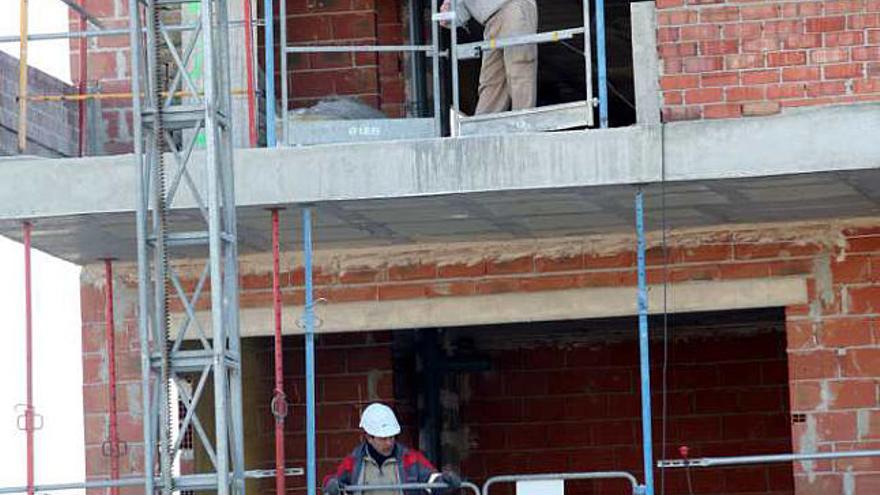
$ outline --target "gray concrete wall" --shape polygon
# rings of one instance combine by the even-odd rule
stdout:
[[[27,154],[49,157],[69,157],[78,155],[78,111],[77,104],[72,102],[30,102],[28,108],[28,145]],[[19,60],[0,51],[0,155],[18,155],[18,100]],[[30,68],[28,76],[29,80],[29,93],[39,95],[68,93],[74,90],[71,86],[35,68]]]

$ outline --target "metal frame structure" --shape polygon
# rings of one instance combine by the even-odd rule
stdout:
[[[593,124],[593,105],[599,105],[600,127],[607,127],[607,91],[605,63],[604,0],[595,0],[599,88],[599,99],[593,98],[592,67],[590,40],[584,43],[586,101],[480,116],[461,117],[459,110],[458,60],[480,56],[480,52],[512,46],[564,41],[582,33],[587,41],[591,38],[589,0],[582,0],[583,22],[581,27],[471,43],[459,44],[456,28],[450,30],[451,50],[441,51],[439,29],[440,22],[455,21],[455,1],[450,12],[438,13],[438,0],[431,0],[431,43],[423,45],[346,45],[288,46],[286,23],[280,23],[281,47],[281,71],[286,74],[289,55],[293,53],[353,53],[357,52],[426,54],[432,58],[432,86],[434,95],[441,95],[440,57],[451,58],[452,100],[450,111],[452,118],[451,135],[462,135],[461,125],[481,130],[475,133],[553,130]],[[287,109],[290,97],[287,77],[281,77],[281,102],[283,111],[282,144],[316,144],[330,142],[442,136],[442,103],[440,97],[433,97],[433,116],[423,118],[421,106],[417,118],[372,120],[351,121],[311,122],[298,129],[303,139],[291,141],[292,134]],[[71,0],[62,0],[81,15],[81,28],[78,32],[30,35],[23,29],[20,36],[0,37],[0,43],[23,41],[22,65],[26,63],[26,40],[75,39],[105,36],[120,36],[129,34],[127,29],[106,29],[81,5]],[[231,21],[230,26],[244,25],[247,72],[248,140],[251,146],[257,145],[256,109],[252,51],[252,28],[255,23],[251,18],[250,0],[245,0],[244,21]],[[273,29],[265,29],[267,43],[264,54],[265,74],[266,137],[268,147],[277,147],[276,126]],[[77,97],[68,96],[31,98],[26,95],[26,75],[20,83],[25,89],[20,90],[20,106],[26,108],[28,101],[78,100],[82,108],[84,99],[101,98],[101,94],[87,95],[81,83]],[[274,26],[273,2],[265,2],[265,25]],[[197,25],[167,25],[166,32],[195,30]],[[280,2],[280,18],[286,17],[286,2]],[[26,123],[20,123],[20,139],[26,138]],[[90,31],[83,29],[87,20],[99,29]],[[159,5],[174,5],[175,1],[160,0]],[[413,16],[410,33],[421,32],[413,27],[416,22]],[[414,84],[421,87],[421,82],[414,80],[418,72],[413,68]],[[84,138],[80,136],[80,151],[84,150]],[[413,67],[425,68],[423,63],[414,63]],[[87,68],[81,64],[80,71],[84,75]],[[181,1],[176,3],[192,3],[197,0]]]
[[[240,340],[238,324],[238,280],[237,237],[233,169],[231,100],[227,0],[200,0],[195,33],[179,50],[161,18],[165,9],[192,2],[188,0],[129,0],[135,160],[138,166],[137,235],[139,298],[139,322],[144,420],[145,493],[150,494],[158,489],[168,495],[179,485],[214,490],[220,495],[244,492],[244,472]],[[182,437],[172,438],[171,386],[184,380],[184,374],[198,374],[197,384],[191,395],[182,386],[178,388],[186,412],[179,431],[192,426],[216,473],[199,483],[195,474],[174,479],[172,468]],[[173,263],[175,256],[195,257],[207,260],[191,297],[186,293]],[[197,412],[209,376],[213,378],[214,438],[208,436]],[[199,216],[192,221],[170,213],[182,183],[198,204]],[[196,96],[202,93],[190,75],[192,55],[197,43],[201,43],[203,95],[181,101],[173,95],[183,85]],[[193,314],[206,283],[210,284],[210,337]],[[170,308],[172,297],[181,304],[188,316],[173,335],[170,326]],[[190,331],[198,332],[199,350],[183,350],[180,346]],[[194,154],[193,149],[201,133],[205,137],[204,153]],[[165,74],[161,52],[170,55],[170,74]],[[157,444],[158,448],[158,482],[154,479]],[[174,167],[165,163],[166,150],[175,163]],[[198,173],[202,181],[192,179]]]
[[[479,41],[460,45],[457,40],[457,29],[451,29],[452,61],[452,119],[451,132],[453,136],[462,135],[462,126],[469,123],[474,127],[485,127],[484,132],[492,133],[505,131],[550,130],[574,127],[580,125],[593,126],[593,101],[590,5],[590,0],[582,0],[582,26],[555,31]],[[585,89],[586,99],[581,105],[563,104],[524,110],[501,112],[497,114],[465,117],[460,114],[458,65],[459,60],[478,57],[482,52],[516,46],[556,42],[573,38],[576,35],[584,35]],[[597,49],[600,59],[604,65],[605,54],[604,24],[597,32]],[[447,21],[456,24],[456,1],[452,1],[450,12],[443,14],[435,14],[432,19]],[[604,22],[604,0],[595,0],[596,10],[603,15],[597,15],[597,23]],[[600,66],[600,89],[606,86],[604,66]],[[607,126],[607,119],[601,120],[603,128]]]
[[[282,143],[286,145],[295,144],[315,144],[326,142],[330,131],[329,139],[338,140],[339,135],[363,139],[392,139],[398,137],[440,137],[442,132],[440,99],[435,96],[439,94],[440,50],[440,38],[437,20],[431,19],[431,44],[427,45],[414,44],[404,45],[331,45],[309,46],[287,46],[287,22],[282,22],[279,30],[281,37],[281,98],[282,126]],[[300,139],[292,132],[288,110],[290,99],[290,92],[286,75],[288,62],[287,57],[295,53],[410,53],[414,56],[421,53],[431,57],[432,63],[432,76],[434,91],[434,112],[432,117],[407,118],[405,123],[398,125],[403,119],[359,120],[348,121],[335,125],[323,122],[305,124],[317,128],[311,136],[307,135]],[[272,67],[271,43],[266,41],[266,57],[267,75]],[[266,111],[266,126],[273,127],[275,123],[274,107],[271,112]],[[286,2],[281,2],[279,12],[281,19],[287,19],[287,9]],[[437,0],[431,0],[432,10],[437,12]],[[270,14],[267,7],[266,15],[267,19]],[[270,97],[267,90],[267,106]],[[412,25],[417,19],[410,19]],[[268,37],[271,30],[265,30]]]
[[[537,130],[553,130],[583,125],[593,126],[593,103],[590,0],[582,0],[582,27],[461,44],[458,43],[457,28],[450,28],[451,50],[441,50],[439,30],[442,22],[456,27],[455,0],[449,12],[438,12],[438,0],[431,0],[431,44],[417,44],[415,38],[407,45],[346,45],[288,46],[286,22],[281,22],[279,27],[281,51],[281,75],[282,143],[286,145],[319,144],[331,142],[442,136],[442,112],[440,66],[440,57],[450,57],[452,97],[450,109],[452,121],[450,130],[452,136],[461,135],[461,125],[465,122],[489,132]],[[399,53],[424,54],[432,58],[433,116],[428,118],[423,117],[407,118],[405,124],[398,125],[396,119],[313,122],[301,124],[298,133],[292,131],[288,109],[291,96],[287,76],[289,55],[296,53]],[[513,46],[558,42],[572,38],[576,35],[583,35],[585,40],[584,56],[586,101],[483,116],[460,117],[458,60],[478,57],[482,52]],[[272,29],[266,29],[266,114],[267,136],[270,148],[276,146],[274,96],[274,57],[272,51]],[[600,103],[600,124],[607,128],[606,69],[601,64],[599,72]],[[605,63],[604,26],[597,27],[597,51],[600,64]],[[597,23],[604,23],[604,0],[596,0]],[[279,3],[279,17],[286,20],[286,2]],[[267,25],[273,25],[271,8],[266,8]],[[410,32],[416,32],[412,27],[421,17],[412,15],[410,21]],[[413,71],[413,84],[418,84],[415,78],[424,76]]]

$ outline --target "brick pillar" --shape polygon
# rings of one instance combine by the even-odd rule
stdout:
[[[847,244],[837,252],[821,254],[816,258],[809,306],[787,308],[787,321],[790,389],[793,418],[792,432],[794,452],[827,452],[880,448],[880,403],[878,399],[878,378],[880,374],[880,229],[853,229],[844,231]],[[821,461],[795,464],[796,494],[801,495],[866,495],[880,493],[880,460],[873,458]]]
[[[81,280],[81,292],[84,420],[87,480],[109,479],[110,471],[107,442],[109,425],[108,378],[108,356],[105,342],[103,264],[83,268]],[[128,285],[119,277],[114,280],[115,332],[117,379],[117,409],[118,433],[121,446],[120,476],[143,474],[143,418],[140,389],[140,360],[136,313],[137,300],[135,287]],[[120,493],[136,493],[138,487],[120,488]],[[95,495],[109,493],[109,489],[95,489],[88,492]]]

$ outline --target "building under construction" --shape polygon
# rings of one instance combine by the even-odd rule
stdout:
[[[15,156],[0,161],[0,234],[82,266],[82,356],[87,478],[62,486],[33,486],[32,463],[28,486],[0,488],[0,492],[63,493],[60,488],[87,488],[92,495],[163,492],[316,494],[323,478],[360,441],[359,414],[372,401],[392,405],[402,424],[401,441],[459,473],[474,494],[871,495],[880,493],[880,0],[599,0],[538,2],[538,34],[485,40],[477,23],[449,31],[440,25],[458,18],[430,0],[62,0],[70,6],[70,33],[23,33],[0,42],[25,41],[21,61],[3,57],[0,149]],[[481,54],[538,43],[538,107],[474,117]],[[27,68],[26,45],[54,38],[70,39],[72,87]],[[28,403],[23,419],[31,440],[39,404]]]

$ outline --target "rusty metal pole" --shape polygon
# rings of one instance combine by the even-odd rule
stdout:
[[[246,61],[247,95],[249,147],[257,147],[256,107],[255,79],[254,68],[252,8],[251,0],[244,0],[245,41]]]
[[[18,147],[20,153],[25,153],[27,148],[27,137],[28,65],[27,61],[28,57],[28,0],[20,0],[20,46],[19,69],[19,92]]]
[[[28,222],[24,222],[23,226],[25,293],[25,322],[26,384],[26,401],[24,414],[26,437],[26,455],[27,483],[28,495],[34,495],[34,429],[33,384],[32,325],[31,271],[31,237],[32,225]]]
[[[284,495],[286,491],[285,465],[284,426],[287,410],[287,402],[284,390],[283,367],[282,330],[282,303],[280,285],[280,242],[279,209],[271,209],[272,230],[273,276],[272,281],[274,321],[274,356],[275,388],[272,403],[272,411],[275,418],[275,479],[277,495]]]
[[[78,93],[85,94],[87,89],[88,67],[88,41],[86,37],[81,37],[78,44],[79,50],[79,76]],[[86,116],[87,108],[85,99],[81,99],[78,104],[78,123],[79,127],[78,144],[79,157],[86,156]],[[79,15],[79,31],[84,32],[87,30],[87,20],[85,15]],[[79,4],[85,11],[87,0],[79,0]]]
[[[119,453],[117,403],[117,382],[115,350],[114,297],[112,263],[111,259],[105,259],[105,292],[106,296],[105,309],[105,340],[107,356],[108,376],[109,422],[108,442],[109,448],[105,450],[109,453],[111,480],[119,480]],[[110,495],[119,495],[119,486],[110,487]]]

